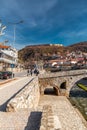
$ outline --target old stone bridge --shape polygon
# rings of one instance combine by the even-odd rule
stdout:
[[[87,70],[85,69],[81,69],[83,70],[78,70],[64,71],[53,73],[46,73],[39,75],[40,92],[42,94],[44,94],[45,89],[49,86],[52,86],[54,89],[56,93],[56,95],[62,95],[69,96],[70,91],[74,84],[78,81],[85,77],[87,77]]]

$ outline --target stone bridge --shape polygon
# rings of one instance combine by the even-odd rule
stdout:
[[[39,75],[40,92],[42,94],[44,94],[45,89],[49,86],[52,86],[54,89],[56,93],[56,95],[62,95],[69,96],[70,91],[74,84],[78,81],[85,77],[87,77],[87,70],[85,69],[81,69],[83,70],[78,70],[64,71],[54,73],[48,72],[50,73],[46,73]]]

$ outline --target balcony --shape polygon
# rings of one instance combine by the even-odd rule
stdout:
[[[0,62],[3,62],[11,64],[17,64],[17,61],[10,60],[5,58],[0,58]]]

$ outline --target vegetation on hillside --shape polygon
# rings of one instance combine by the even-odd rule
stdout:
[[[71,52],[72,51],[79,51],[86,52],[87,54],[87,42],[79,42],[81,43],[74,44],[66,47],[62,46],[54,46],[46,45],[42,45],[28,46],[20,50],[19,50],[18,54],[19,58],[22,63],[28,62],[28,63],[32,61],[33,61],[37,60],[35,61],[42,60],[43,60],[53,55],[65,55],[67,51]]]
[[[40,46],[39,45],[37,46],[28,46],[19,51],[18,55],[19,53],[19,59],[24,62],[24,61],[37,60],[42,60],[48,56],[50,56],[54,54],[58,54],[59,52],[62,53],[63,53],[64,47],[51,46],[47,45],[49,46],[44,45]]]
[[[68,50],[73,51],[78,51],[87,52],[87,41],[83,42],[82,42],[71,45],[67,47]]]

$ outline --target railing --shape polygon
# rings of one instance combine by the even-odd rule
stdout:
[[[86,75],[87,74],[87,70],[85,69],[83,70],[77,70],[65,71],[54,73],[50,73],[52,72],[48,73],[41,74],[40,73],[39,78],[50,78],[63,77],[73,76]]]

